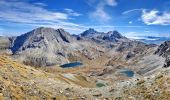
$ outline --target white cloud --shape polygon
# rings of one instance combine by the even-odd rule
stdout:
[[[67,14],[59,12],[52,12],[47,10],[42,7],[36,6],[28,3],[22,2],[7,2],[3,0],[1,1],[0,2],[0,16],[1,20],[13,21],[14,22],[32,22],[47,21],[61,20],[65,20],[68,19],[69,16]]]
[[[152,10],[150,11],[144,10],[143,9],[141,18],[144,23],[148,25],[170,25],[170,12],[161,12],[157,10]]]
[[[40,2],[36,2],[35,4],[34,2],[34,5],[41,6],[46,7],[44,6],[49,6],[45,4]]]
[[[112,6],[116,6],[117,4],[118,3],[114,0],[106,0],[107,5]]]
[[[127,23],[131,24],[134,22],[130,21]]]
[[[147,34],[135,32],[128,32],[124,34],[126,35],[125,36],[131,39],[148,39],[144,37],[149,35],[147,35]]]
[[[101,22],[105,22],[111,19],[110,15],[105,12],[104,9],[105,8],[100,8],[102,7],[98,8],[97,8],[95,12],[91,13],[92,18],[94,19],[94,18],[100,21]]]
[[[68,15],[73,16],[81,16],[81,14],[76,12],[71,9],[67,8],[64,9]]]
[[[136,39],[137,38],[136,33],[137,32],[128,32],[124,35],[127,37],[131,39]]]
[[[106,7],[108,6],[113,7],[117,5],[117,4],[116,0],[104,0],[96,1],[98,0],[94,0],[87,2],[90,3],[88,2],[95,4],[96,4],[95,9],[96,10],[90,13],[90,17],[94,20],[94,19],[99,21],[102,22],[106,22],[110,20],[111,18],[111,17],[106,11]],[[93,4],[92,6],[94,6]]]
[[[0,21],[12,23],[14,23],[18,24],[23,25],[40,26],[56,26],[56,28],[60,26],[64,26],[62,28],[68,27],[77,28],[82,26],[68,21],[73,18],[72,17],[77,16],[81,15],[80,14],[76,12],[71,9],[66,9],[64,10],[68,12],[50,11],[44,8],[45,5],[41,4],[43,3],[38,3],[38,5],[34,3],[32,4],[26,2],[22,2],[19,0],[8,1],[4,0],[0,0]]]
[[[4,31],[3,28],[0,27],[0,36],[4,36],[3,31]]]
[[[125,11],[122,13],[123,15],[128,14],[135,11],[142,11],[144,9],[140,8],[142,9],[133,9]]]

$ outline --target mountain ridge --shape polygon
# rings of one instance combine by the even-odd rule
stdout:
[[[123,54],[128,57],[122,58],[125,62],[129,60],[129,58],[135,58],[132,56],[139,56],[143,54],[143,51],[145,51],[148,49],[157,48],[156,44],[155,46],[132,40],[129,39],[123,36],[117,31],[110,31],[106,33],[102,32],[98,32],[95,30],[91,28],[78,35],[72,35],[64,30],[65,29],[56,29],[45,27],[40,27],[17,37],[12,40],[11,50],[13,53],[13,57],[20,60],[25,63],[28,64],[32,64],[38,66],[48,66],[67,63],[71,61],[77,61],[78,59],[77,60],[73,60],[73,58],[81,58],[78,60],[83,61],[84,57],[88,58],[90,60],[96,59],[101,56],[106,54],[106,52],[124,53]]]

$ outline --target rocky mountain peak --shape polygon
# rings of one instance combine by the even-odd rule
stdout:
[[[89,28],[89,29],[85,31],[82,33],[81,32],[81,36],[89,36],[93,35],[97,33],[100,33],[98,32],[92,28]]]
[[[17,37],[16,38],[14,41],[11,50],[12,48],[13,53],[20,51],[22,51],[29,48],[34,48],[47,47],[49,43],[51,45],[53,44],[57,44],[66,42],[69,43],[74,40],[72,36],[67,32],[64,31],[64,29],[58,29],[56,30],[52,28],[44,27],[40,27],[38,28],[33,30],[29,32],[24,34]]]
[[[158,55],[166,57],[167,56],[170,54],[170,41],[166,41],[160,45],[155,53],[155,54],[159,54]]]
[[[108,38],[109,37],[119,38],[117,39],[122,38],[124,37],[117,31],[109,31],[107,34]]]

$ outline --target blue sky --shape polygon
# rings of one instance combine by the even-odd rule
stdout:
[[[43,27],[63,28],[67,31],[73,34],[77,34],[89,28],[93,28],[99,31],[105,32],[109,31],[116,30],[128,37],[133,38],[137,38],[141,36],[163,36],[170,37],[170,0],[0,0],[0,35],[13,36],[22,34],[27,32],[38,27],[45,26]]]

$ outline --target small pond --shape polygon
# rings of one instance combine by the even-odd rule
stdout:
[[[120,72],[124,74],[128,77],[133,77],[134,75],[134,71],[128,70],[124,70]]]
[[[83,65],[81,62],[71,62],[73,63],[69,63],[61,65],[60,67],[64,68],[68,68],[77,67]]]
[[[96,83],[96,87],[104,87],[105,85],[106,84],[100,83]]]

